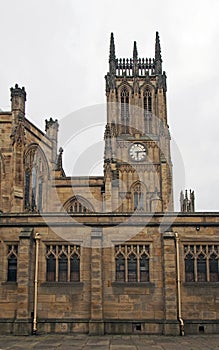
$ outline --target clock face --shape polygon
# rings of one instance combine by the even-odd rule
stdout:
[[[131,159],[135,161],[141,161],[145,159],[146,157],[146,149],[144,145],[139,143],[136,143],[132,145],[129,150],[129,154]]]

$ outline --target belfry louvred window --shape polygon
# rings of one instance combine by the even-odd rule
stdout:
[[[129,114],[129,93],[126,87],[124,87],[121,92],[121,121],[124,133],[128,132]]]
[[[219,249],[218,245],[211,245],[201,244],[197,245],[191,244],[187,244],[189,245],[184,245],[184,250],[185,272],[185,282],[219,282],[219,269],[218,265],[219,259]]]
[[[148,88],[144,90],[143,98],[144,102],[144,111],[145,115],[152,112],[152,97],[151,92],[149,88]]]
[[[115,245],[115,264],[116,270],[115,277],[117,282],[149,282],[149,260],[150,258],[149,245],[143,245],[132,244],[128,245]]]
[[[80,282],[80,246],[76,245],[47,245],[46,248],[46,280],[49,282]]]
[[[143,103],[144,113],[145,131],[147,133],[152,133],[152,96],[151,92],[149,88],[148,88],[144,90],[143,97]]]

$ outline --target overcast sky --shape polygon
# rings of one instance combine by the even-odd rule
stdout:
[[[155,32],[159,30],[162,49],[163,67],[167,74],[168,92],[168,118],[172,137],[177,144],[183,161],[178,164],[179,152],[173,151],[175,194],[176,210],[178,205],[179,189],[178,179],[184,167],[186,176],[184,187],[195,190],[197,210],[218,211],[219,207],[219,80],[218,58],[219,54],[219,0],[150,1],[144,0],[133,1],[113,0],[109,1],[99,0],[86,1],[64,0],[47,0],[43,1],[25,0],[0,0],[0,43],[1,47],[0,62],[0,108],[4,110],[10,107],[10,87],[16,83],[27,88],[27,117],[44,131],[44,120],[49,117],[63,119],[70,113],[84,107],[105,102],[105,91],[104,76],[108,70],[109,34],[114,31],[117,57],[132,57],[133,41],[137,41],[139,57],[154,57]],[[95,139],[103,140],[102,128],[98,135],[95,131]],[[66,170],[68,170],[69,159],[64,158]],[[103,124],[107,119],[103,114]]]

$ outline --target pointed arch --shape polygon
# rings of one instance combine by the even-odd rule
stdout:
[[[25,174],[24,183],[24,209],[27,211],[42,211],[45,206],[46,199],[46,195],[43,191],[47,186],[43,185],[50,179],[50,174],[48,162],[45,154],[41,147],[35,143],[31,143],[27,148],[24,153],[24,170]]]
[[[133,211],[147,211],[147,207],[146,196],[147,190],[145,184],[139,181],[138,181],[133,184],[132,183],[131,191],[132,197]]]
[[[67,200],[63,206],[66,211],[71,214],[72,213],[84,213],[84,214],[96,211],[94,209],[94,208],[90,202],[83,197],[76,195],[78,196],[74,196]]]

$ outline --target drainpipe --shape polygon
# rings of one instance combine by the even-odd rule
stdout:
[[[36,233],[35,237],[36,245],[35,265],[35,271],[34,288],[34,310],[33,327],[33,334],[37,334],[37,310],[38,292],[38,270],[39,252],[39,248],[40,240],[41,238],[39,233]]]
[[[176,246],[176,255],[177,273],[177,287],[178,299],[177,297],[178,303],[178,317],[180,324],[180,335],[183,336],[184,336],[184,322],[182,318],[181,303],[181,287],[180,272],[180,268],[179,251],[179,237],[177,232],[175,232]]]

